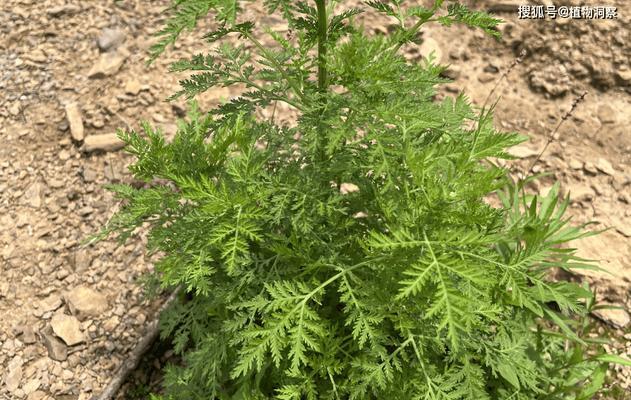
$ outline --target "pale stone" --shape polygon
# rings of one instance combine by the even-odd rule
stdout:
[[[39,388],[41,384],[40,380],[36,378],[29,381],[24,385],[22,389],[26,395],[28,395],[35,392]]]
[[[52,293],[47,297],[39,301],[39,307],[40,311],[44,312],[53,311],[59,308],[62,304],[62,300],[60,296],[56,293]]]
[[[579,183],[577,184],[570,185],[568,189],[571,201],[576,202],[588,201],[592,200],[594,196],[594,192],[592,188],[585,184]]]
[[[118,29],[104,28],[100,33],[97,39],[97,44],[100,50],[105,52],[114,49],[124,42],[126,36],[124,30]]]
[[[596,165],[596,169],[608,175],[612,176],[616,174],[616,172],[613,167],[611,163],[607,160],[603,158],[599,158],[597,161]]]
[[[76,141],[81,141],[85,138],[84,131],[84,127],[81,114],[79,107],[77,103],[71,103],[66,105],[65,109],[66,113],[66,117],[69,125],[72,138]]]
[[[4,383],[6,388],[9,392],[15,392],[19,387],[22,379],[23,373],[22,367],[23,363],[22,357],[16,356],[9,363],[8,367],[8,371],[4,379]]]
[[[594,315],[618,329],[623,329],[627,327],[631,321],[631,317],[629,316],[628,312],[622,309],[600,309],[592,312]]]
[[[82,149],[84,152],[103,151],[115,151],[124,147],[125,143],[121,140],[120,140],[116,134],[112,133],[113,134],[109,134],[91,135],[86,137]]]
[[[539,151],[528,146],[524,144],[520,144],[520,145],[515,146],[508,149],[509,154],[513,155],[514,157],[521,158],[525,158],[534,157],[538,155]]]
[[[133,95],[135,95],[134,96],[139,94],[142,88],[141,83],[134,79],[127,81],[124,88],[126,94]]]
[[[47,348],[49,357],[54,360],[59,361],[65,361],[68,357],[66,345],[60,340],[50,334],[44,333],[42,335],[45,347]]]
[[[76,317],[62,314],[55,314],[51,320],[51,326],[54,333],[64,341],[67,345],[72,346],[85,341],[84,335],[81,331],[81,324]]]
[[[359,187],[356,185],[352,183],[342,183],[340,186],[340,193],[343,195],[356,192],[359,191]]]
[[[82,320],[90,316],[99,316],[109,308],[107,299],[103,294],[99,293],[92,289],[84,286],[81,286],[74,289],[64,296],[73,314]]]
[[[88,73],[88,78],[102,78],[113,75],[118,72],[129,55],[129,53],[124,49],[120,49],[120,50],[112,52],[103,53]]]

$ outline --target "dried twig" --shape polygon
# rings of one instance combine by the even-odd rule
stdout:
[[[141,359],[145,353],[151,346],[153,342],[157,339],[159,332],[159,317],[162,312],[171,305],[176,298],[180,288],[177,288],[162,305],[158,311],[156,319],[151,322],[148,326],[145,334],[138,343],[125,362],[121,366],[109,383],[98,396],[93,396],[91,400],[109,400],[113,399],[129,374],[136,369]]]
[[[546,139],[546,142],[543,148],[537,156],[532,162],[530,166],[526,171],[526,174],[530,174],[535,165],[540,159],[543,154],[544,154],[548,147],[554,140],[558,139],[558,133],[559,129],[564,122],[571,116],[578,105],[582,101],[589,92],[585,91],[577,97],[573,101],[570,109],[564,114],[554,130],[550,133]]]
[[[521,63],[526,55],[527,54],[525,49],[522,49],[518,57],[514,59],[506,71],[502,73],[499,79],[498,78],[495,84],[487,96],[483,104],[482,108],[485,108],[489,100],[496,90],[499,85],[517,65]]]

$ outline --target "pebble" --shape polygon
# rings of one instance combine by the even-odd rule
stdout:
[[[32,326],[28,325],[20,327],[21,338],[24,344],[32,344],[36,343],[37,339],[35,332]]]
[[[493,74],[488,72],[484,72],[478,76],[478,81],[481,83],[488,83],[496,79],[496,76]]]
[[[600,309],[592,312],[597,317],[618,329],[623,329],[627,327],[631,322],[631,318],[626,310],[622,309]]]
[[[24,199],[25,203],[34,208],[40,208],[42,204],[42,185],[38,182],[36,182],[29,186],[29,187],[24,193]]]
[[[80,7],[79,7],[75,5],[62,5],[64,6],[60,6],[48,8],[47,13],[50,17],[55,17],[53,18],[59,17],[65,15],[72,14],[76,13],[80,11]]]
[[[106,296],[86,286],[79,286],[69,292],[64,296],[70,308],[71,312],[81,320],[83,320],[87,317],[94,317],[99,316],[109,308],[108,302]]]
[[[25,384],[22,389],[26,395],[28,395],[38,390],[41,384],[40,380],[38,379],[32,379]]]
[[[134,95],[134,96],[139,94],[142,88],[142,87],[141,83],[134,79],[127,81],[124,88],[125,93],[129,95]]]
[[[50,323],[54,333],[64,341],[70,347],[85,341],[84,335],[81,331],[81,324],[76,317],[63,314],[55,314]]]
[[[587,172],[592,175],[596,175],[598,172],[598,171],[596,167],[593,163],[589,162],[585,162],[584,165],[583,169]]]
[[[342,183],[340,186],[340,192],[343,196],[344,195],[351,193],[358,192],[360,188],[356,185],[352,183]]]
[[[54,293],[44,299],[40,300],[38,309],[44,312],[53,311],[57,310],[62,304],[62,299],[58,294]]]
[[[79,142],[83,140],[85,136],[84,133],[84,127],[79,107],[77,103],[70,103],[65,106],[66,116],[69,124],[71,135],[74,140]]]
[[[23,362],[22,358],[20,356],[16,356],[9,362],[8,367],[8,371],[4,379],[4,383],[7,389],[11,392],[15,392],[19,388],[21,380],[22,380],[23,372],[22,368]]]
[[[574,170],[582,170],[584,166],[584,164],[582,161],[574,159],[571,159],[569,162],[569,167]]]
[[[594,193],[593,189],[589,186],[583,183],[577,183],[569,186],[568,190],[572,203],[576,202],[589,201],[594,198]]]
[[[598,107],[597,112],[597,116],[600,121],[604,124],[608,124],[615,123],[616,121],[616,114],[612,107],[607,104],[603,104]]]
[[[88,77],[92,79],[98,79],[113,75],[118,72],[129,55],[128,51],[124,49],[119,49],[117,51],[102,53],[97,62],[93,66],[88,73]]]
[[[31,393],[27,396],[27,400],[43,400],[45,399],[47,395],[45,392],[38,390],[32,393]]]
[[[595,164],[596,169],[608,175],[612,176],[616,173],[611,163],[607,160],[603,158],[599,158],[597,161],[596,166]]]
[[[97,39],[97,45],[101,51],[105,52],[111,50],[115,49],[121,44],[125,41],[125,33],[123,30],[119,29],[104,28],[100,33]]]
[[[109,152],[110,151],[115,151],[124,147],[125,143],[121,140],[118,137],[114,132],[110,134],[90,135],[85,138],[84,143],[82,147],[82,151],[86,152],[103,151]]]
[[[14,102],[9,108],[9,113],[14,116],[16,116],[20,114],[21,108],[19,102]]]
[[[528,158],[537,156],[539,153],[539,151],[528,146],[524,144],[519,144],[521,145],[514,146],[509,149],[508,152],[512,155],[518,158]]]
[[[66,361],[68,354],[66,345],[60,340],[55,337],[51,334],[47,333],[42,333],[43,342],[48,352],[48,356],[52,359],[58,361]]]

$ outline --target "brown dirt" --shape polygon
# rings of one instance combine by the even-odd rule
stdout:
[[[141,336],[158,303],[145,300],[136,279],[151,269],[151,260],[145,258],[143,237],[120,248],[113,240],[82,248],[81,241],[102,227],[116,209],[116,203],[102,185],[132,180],[126,169],[132,158],[119,151],[81,152],[81,143],[72,138],[65,110],[69,103],[78,103],[86,137],[112,133],[118,128],[137,128],[139,120],[148,120],[173,134],[175,118],[182,113],[183,103],[169,104],[162,100],[177,90],[177,77],[164,72],[169,62],[202,49],[190,35],[149,68],[144,63],[152,34],[159,30],[167,0],[110,2],[7,0],[0,5],[0,90],[0,137],[0,263],[0,399],[88,399],[102,388]],[[627,321],[631,307],[631,134],[631,68],[630,27],[631,3],[624,0],[608,1],[618,7],[618,20],[518,20],[516,11],[497,13],[506,20],[500,42],[463,27],[427,27],[420,50],[410,47],[408,56],[417,60],[431,48],[440,52],[440,62],[453,65],[446,74],[456,79],[440,94],[448,97],[463,89],[476,104],[482,105],[496,83],[501,81],[490,101],[500,97],[496,110],[497,127],[530,135],[530,141],[514,150],[521,159],[510,164],[516,173],[528,167],[576,96],[587,89],[588,95],[558,131],[558,139],[552,143],[534,170],[553,174],[532,187],[533,191],[546,192],[555,179],[575,198],[569,211],[576,222],[595,221],[594,229],[610,228],[607,232],[575,243],[582,256],[599,260],[612,275],[591,273],[583,277],[597,289],[601,299],[625,306],[627,311],[600,316],[611,324]],[[93,289],[88,303],[105,295],[106,311],[79,318],[84,341],[71,347],[59,342],[69,355],[61,362],[52,359],[43,339],[54,336],[48,329],[53,315],[79,313],[71,308],[68,293],[81,285]],[[106,28],[119,29],[125,40],[103,53],[96,44]],[[613,352],[631,354],[628,326],[614,331],[620,340]],[[207,107],[235,94],[221,88],[206,95],[201,103]],[[470,0],[469,4],[478,9],[498,9],[498,4],[523,2]],[[616,378],[622,388],[631,389],[631,371],[621,369]],[[384,30],[388,22],[366,14],[366,25]],[[527,55],[503,80],[499,79],[523,49]],[[556,5],[576,5],[579,1],[558,1]]]

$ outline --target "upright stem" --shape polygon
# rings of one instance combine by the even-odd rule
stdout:
[[[326,51],[327,29],[328,31],[327,22],[327,16],[325,0],[315,0],[318,14],[318,87],[321,92],[327,91],[327,82]]]
[[[315,0],[318,14],[318,72],[318,91],[322,94],[326,93],[328,85],[328,77],[326,61],[327,37],[327,21],[326,0]],[[325,139],[324,124],[319,121],[317,128],[318,135],[317,140],[317,156],[320,162],[325,160]],[[324,114],[326,98],[323,94],[320,99],[320,106],[319,111],[320,115]]]

